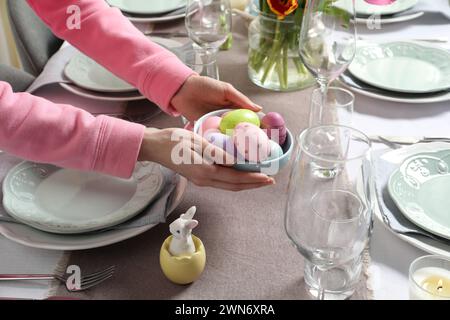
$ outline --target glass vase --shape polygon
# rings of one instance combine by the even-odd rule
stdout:
[[[315,80],[303,64],[300,58],[299,51],[299,37],[301,26],[301,12],[298,14],[287,16],[283,19],[278,19],[276,15],[260,12],[258,17],[253,20],[249,27],[249,46],[248,69],[249,76],[252,82],[261,87],[277,91],[290,91],[302,89],[310,86],[314,84]]]

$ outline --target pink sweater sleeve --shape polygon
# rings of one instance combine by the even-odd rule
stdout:
[[[83,110],[67,105],[58,105],[41,98],[25,93],[13,93],[10,85],[4,82],[0,82],[0,149],[24,158],[39,162],[52,163],[59,166],[87,170],[93,170],[126,178],[131,175],[137,159],[144,131],[144,126],[109,117],[103,116],[95,117]]]
[[[101,116],[96,118],[84,111],[68,105],[58,105],[41,98],[24,93],[13,93],[9,84],[0,81],[0,149],[34,161],[52,163],[60,166],[88,170],[93,170],[122,177],[130,177],[137,159],[144,132],[143,126],[108,117]],[[185,66],[171,53],[148,40],[124,18],[118,10],[110,8],[103,0],[27,0],[33,8],[58,36],[66,40],[122,78],[134,85],[147,97],[156,103],[168,113],[177,114],[170,104],[171,99],[185,81],[193,72]],[[81,15],[81,29],[70,30],[67,26],[68,8],[74,5],[79,7]]]
[[[138,88],[143,95],[160,106],[165,111],[173,115],[179,115],[170,104],[172,98],[187,78],[195,72],[186,66],[172,53],[152,42],[129,22],[118,9],[109,7],[105,0],[27,0],[35,11],[47,24],[57,36],[66,40],[118,76]],[[72,16],[74,11],[70,10],[74,6],[79,7],[80,19],[79,29],[67,26]]]

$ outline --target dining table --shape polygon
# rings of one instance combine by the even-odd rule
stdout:
[[[89,273],[111,265],[117,267],[114,276],[100,285],[83,292],[75,293],[68,292],[63,284],[54,282],[16,283],[0,284],[0,297],[38,299],[52,296],[82,299],[217,299],[225,300],[246,299],[310,299],[303,280],[304,259],[288,239],[284,227],[284,217],[291,163],[275,176],[276,185],[259,189],[239,192],[231,192],[188,184],[182,201],[167,221],[136,237],[112,245],[86,250],[60,251],[29,248],[0,237],[0,273],[43,273],[73,265],[79,266],[83,272]],[[401,240],[375,217],[370,243],[363,255],[363,273],[352,299],[408,299],[408,269],[412,261],[427,253]],[[240,16],[233,16],[233,47],[218,54],[220,80],[228,82],[264,108],[264,112],[275,111],[283,115],[289,128],[296,138],[308,126],[310,102],[313,87],[299,91],[285,92],[270,91],[257,86],[250,81],[247,73],[248,45],[248,22]],[[353,126],[369,135],[422,136],[450,136],[450,101],[425,104],[413,104],[383,101],[355,93],[355,108],[353,116]],[[195,205],[197,209],[196,218],[200,223],[194,232],[205,244],[207,260],[205,270],[201,277],[192,284],[182,286],[171,283],[161,271],[159,259],[161,245],[169,234],[169,223]],[[422,1],[415,7],[426,12],[415,20],[377,26],[370,24],[358,26],[358,38],[366,40],[409,40],[430,38],[450,35],[450,19],[443,12],[449,12],[448,0]],[[48,85],[35,93],[53,101],[68,103],[87,110],[109,108],[107,103],[74,96],[57,85]],[[148,120],[147,126],[162,128],[183,126],[181,119],[161,113]],[[138,25],[141,30],[183,30],[183,21],[156,26]],[[385,145],[374,143],[374,150],[386,148]],[[438,44],[450,51],[450,42]]]

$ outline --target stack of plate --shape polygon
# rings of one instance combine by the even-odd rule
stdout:
[[[450,100],[450,52],[438,47],[417,42],[406,41],[404,42],[370,43],[362,43],[357,47],[355,58],[347,71],[339,78],[343,84],[357,92],[367,96],[389,101],[411,103],[430,103]]]
[[[9,215],[5,216],[0,213],[0,233],[9,239],[28,246],[48,249],[65,250],[75,250],[92,248],[107,245],[133,237],[148,230],[157,224],[149,221],[159,221],[159,218],[149,218],[148,222],[127,222],[139,214],[151,203],[164,193],[162,191],[167,182],[160,165],[149,162],[138,163],[130,179],[122,179],[91,172],[84,172],[59,168],[52,165],[29,162],[22,162],[10,170],[3,182],[3,207]],[[182,177],[169,198],[165,214],[170,213],[180,203],[187,181]],[[164,212],[152,211],[152,215],[164,214]],[[114,227],[122,223],[127,224],[120,228]]]
[[[186,14],[186,10],[187,0],[166,0],[160,1],[138,0],[105,0],[113,7],[119,8],[130,21],[137,23],[157,23],[170,21],[184,18]]]
[[[368,25],[368,27],[372,26],[376,26],[379,24],[387,24],[407,21],[415,19],[423,15],[424,11],[407,11],[414,7],[418,2],[418,0],[397,0],[391,4],[387,5],[375,5],[367,3],[365,0],[355,0],[356,23]],[[344,2],[348,0],[339,0],[335,3],[338,7],[342,3],[342,8],[346,7]]]
[[[385,153],[376,161],[377,173],[377,195],[379,207],[375,212],[377,217],[397,236],[417,247],[430,253],[450,256],[450,217],[449,213],[450,201],[449,193],[450,189],[450,144],[438,142],[433,143],[417,144]]]
[[[78,51],[71,59],[64,69],[64,73],[66,77],[71,83],[61,83],[60,85],[65,89],[77,95],[87,98],[106,101],[132,101],[145,99],[145,97],[133,86],[119,78],[87,56]],[[168,49],[180,47],[182,44],[175,40],[152,37],[153,41]]]

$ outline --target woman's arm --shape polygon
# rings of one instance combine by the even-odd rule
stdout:
[[[143,126],[104,116],[94,117],[86,111],[67,105],[59,105],[27,93],[13,93],[11,87],[8,83],[0,81],[0,149],[24,158],[40,162],[52,163],[59,166],[87,170],[93,170],[121,177],[129,177],[133,171],[140,148],[145,129]]]
[[[66,40],[118,76],[135,86],[149,99],[157,104],[164,110],[174,115],[179,115],[171,104],[171,99],[189,76],[193,74],[192,70],[187,67],[173,54],[150,41],[125,18],[118,9],[109,7],[104,0],[27,0],[35,12],[41,17],[57,36]],[[81,16],[79,29],[68,29],[67,22],[72,13],[67,13],[69,7],[74,5],[79,7]]]

